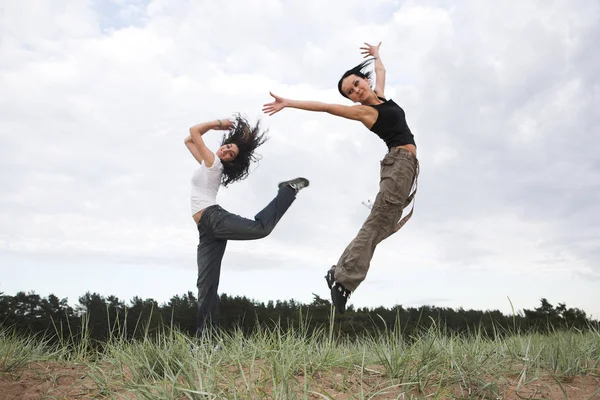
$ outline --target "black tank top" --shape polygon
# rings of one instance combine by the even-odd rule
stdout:
[[[411,144],[416,146],[413,135],[407,124],[404,110],[392,100],[386,100],[380,97],[378,98],[385,102],[375,105],[370,105],[378,111],[378,118],[370,130],[378,135],[386,144],[389,149],[398,146]]]

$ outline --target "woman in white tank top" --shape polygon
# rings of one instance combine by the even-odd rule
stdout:
[[[298,178],[279,183],[277,195],[271,202],[252,219],[244,218],[226,211],[217,204],[216,197],[220,186],[225,186],[246,178],[249,173],[249,165],[258,160],[253,151],[266,141],[265,133],[261,132],[258,123],[253,127],[243,118],[237,114],[234,120],[219,119],[198,124],[190,127],[190,134],[184,141],[188,149],[199,164],[191,179],[191,212],[199,232],[199,244],[197,250],[198,278],[197,282],[198,294],[197,335],[210,333],[207,328],[214,327],[215,317],[219,301],[218,288],[222,260],[226,246],[227,240],[252,240],[262,238],[270,234],[281,218],[295,199],[297,192],[310,184],[306,178]],[[228,132],[223,136],[222,144],[216,152],[211,151],[205,144],[202,136],[210,130],[219,130]]]

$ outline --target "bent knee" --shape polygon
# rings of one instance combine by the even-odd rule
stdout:
[[[263,229],[262,229],[256,233],[256,238],[259,239],[264,238],[270,235],[273,229],[271,228],[265,228]]]

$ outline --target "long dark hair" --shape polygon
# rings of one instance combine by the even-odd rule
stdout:
[[[338,83],[338,89],[341,95],[348,99],[348,97],[342,90],[342,81],[347,77],[351,75],[355,75],[359,77],[368,80],[371,84],[372,71],[366,69],[374,60],[374,57],[363,62],[358,65],[347,71],[343,74]]]
[[[248,176],[250,164],[259,160],[261,156],[254,154],[254,151],[267,140],[266,131],[261,132],[259,127],[260,121],[253,127],[239,114],[235,114],[235,122],[232,128],[223,136],[222,145],[231,144],[236,144],[239,150],[237,157],[233,161],[225,162],[222,161],[223,167],[223,173],[221,183],[224,186],[244,179]]]

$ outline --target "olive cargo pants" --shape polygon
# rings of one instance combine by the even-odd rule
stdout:
[[[372,206],[370,214],[354,239],[344,251],[337,264],[331,268],[334,272],[335,280],[349,290],[353,292],[366,277],[376,246],[382,241],[400,229],[412,215],[413,209],[402,219],[403,210],[410,204],[416,193],[416,186],[419,169],[418,161],[415,155],[401,148],[394,148],[389,151],[381,162],[379,191]]]

